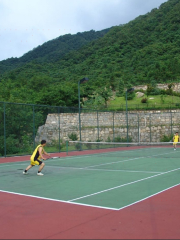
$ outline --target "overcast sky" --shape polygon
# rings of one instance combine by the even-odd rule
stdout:
[[[114,26],[127,23],[137,17],[151,11],[154,8],[158,8],[163,3],[168,1],[166,0],[0,0],[0,60],[2,60],[13,57],[18,57],[47,41],[69,33],[74,34],[78,32],[82,32],[92,30],[92,29],[97,31]]]

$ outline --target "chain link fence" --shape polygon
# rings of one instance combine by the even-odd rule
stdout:
[[[49,152],[61,152],[66,150],[66,141],[71,140],[75,141],[77,140],[93,142],[97,142],[101,141],[108,142],[150,142],[171,141],[174,133],[180,129],[180,125],[179,121],[180,117],[180,113],[179,109],[174,110],[138,111],[103,111],[87,109],[81,109],[79,113],[79,108],[46,106],[27,104],[20,104],[0,102],[0,156],[23,155],[28,155],[32,153],[36,145],[44,138],[47,142],[46,150]]]

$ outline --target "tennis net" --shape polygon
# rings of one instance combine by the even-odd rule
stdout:
[[[67,155],[68,155],[73,151],[82,151],[87,154],[100,154],[104,153],[103,157],[128,157],[126,158],[133,157],[138,157],[169,158],[179,158],[180,148],[180,143],[177,143],[175,151],[174,150],[174,146],[172,142],[160,142],[152,143],[148,142],[140,143],[128,143],[106,142],[86,142],[74,141],[70,141],[68,142],[67,151]]]

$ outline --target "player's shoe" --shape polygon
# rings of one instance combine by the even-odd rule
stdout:
[[[176,151],[176,149],[173,150]]]
[[[41,172],[36,174],[39,176],[43,176],[45,174],[42,174]]]
[[[23,174],[26,175],[29,173],[24,171]]]

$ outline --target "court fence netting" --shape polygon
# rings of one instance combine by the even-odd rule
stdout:
[[[51,106],[27,104],[0,102],[0,157],[4,157],[18,155],[30,155],[38,143],[43,139],[47,140],[46,152],[66,152],[66,141],[73,141],[92,142],[88,147],[100,146],[99,142],[126,143],[144,143],[167,142],[172,141],[174,133],[180,129],[180,109],[138,111],[133,110],[129,111],[124,110],[120,111],[93,110],[89,109],[70,107]]]

